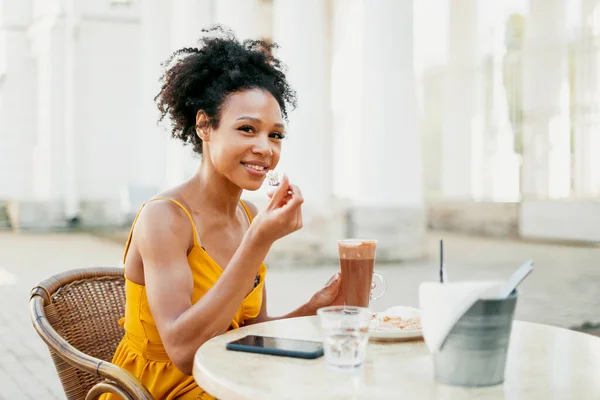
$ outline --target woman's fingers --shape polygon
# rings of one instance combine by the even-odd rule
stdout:
[[[275,191],[270,194],[271,199],[268,206],[269,209],[273,209],[278,207],[287,194],[287,191],[289,187],[289,179],[285,176],[284,176],[279,186]]]

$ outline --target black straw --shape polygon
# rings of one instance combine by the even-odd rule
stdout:
[[[444,255],[443,240],[444,239],[440,240],[440,270],[439,268],[440,283],[444,283],[444,276],[443,269],[444,261],[443,257]]]

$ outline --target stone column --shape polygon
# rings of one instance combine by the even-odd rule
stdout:
[[[585,198],[596,197],[600,196],[600,158],[598,154],[600,150],[600,50],[600,25],[597,17],[600,13],[600,0],[581,0],[582,16],[581,33],[576,62],[575,97],[575,116],[574,188],[576,196]]]
[[[137,133],[137,180],[135,186],[145,191],[160,190],[166,184],[165,157],[165,147],[168,139],[169,125],[167,119],[161,127],[157,125],[159,113],[154,100],[155,96],[159,93],[161,85],[159,81],[163,71],[162,63],[166,61],[171,53],[171,2],[142,1],[141,22],[142,58],[142,77],[143,81],[141,94],[142,98],[140,103],[143,107],[141,128]],[[139,204],[132,204],[135,209]]]
[[[0,187],[0,201],[7,200],[23,200],[32,198],[32,155],[31,151],[36,141],[35,135],[37,126],[37,104],[35,100],[37,92],[35,74],[35,60],[32,56],[27,30],[31,24],[33,13],[32,0],[26,0],[15,2],[4,0],[0,0],[0,169],[2,177]]]
[[[282,144],[281,170],[287,174],[291,180],[301,187],[305,198],[309,202],[324,204],[331,200],[333,167],[332,162],[330,118],[331,112],[330,89],[330,53],[329,46],[330,40],[328,22],[327,2],[320,0],[274,0],[274,30],[273,39],[280,47],[277,51],[277,55],[288,67],[287,77],[292,87],[298,92],[298,108],[289,114],[290,119],[287,129],[287,137]]]
[[[494,20],[493,33],[492,68],[491,109],[489,121],[487,125],[484,146],[483,173],[483,196],[484,200],[516,202],[520,197],[519,187],[520,161],[518,154],[514,151],[515,136],[509,119],[509,115],[506,90],[504,85],[504,60],[506,52],[505,40],[506,24],[502,4],[498,3],[495,10],[498,17]]]
[[[357,162],[360,166],[358,195],[351,216],[350,235],[357,237],[379,239],[378,254],[379,259],[396,260],[421,257],[424,253],[425,213],[423,203],[423,174],[415,75],[413,63],[413,1],[380,0],[363,2],[361,23],[362,37],[362,48],[357,50],[356,62],[361,62],[362,72],[359,82],[353,81],[346,84],[357,85],[361,92],[356,96],[362,99],[360,115],[354,116],[361,127],[359,142],[360,146]]]
[[[171,48],[173,51],[180,48],[196,46],[202,35],[202,29],[208,28],[213,22],[213,0],[172,0],[171,5]]]
[[[288,67],[287,77],[292,87],[297,92],[298,108],[293,111],[289,110],[289,121],[286,125],[286,137],[282,144],[281,160],[277,169],[287,174],[292,182],[301,188],[305,201],[303,208],[303,229],[276,245],[274,256],[280,253],[287,258],[291,254],[296,254],[301,247],[303,254],[310,248],[308,262],[321,262],[338,258],[335,240],[344,234],[344,210],[333,202],[333,176],[331,118],[331,69],[330,52],[329,2],[320,0],[275,0],[273,4],[273,41],[280,46],[274,54]]]
[[[76,0],[67,0],[62,2],[35,3],[34,9],[35,19],[29,30],[33,53],[37,64],[37,139],[33,151],[33,171],[32,175],[33,203],[22,203],[20,209],[22,226],[30,225],[40,227],[79,223],[81,209],[80,182],[78,178],[82,167],[79,161],[82,149],[80,145],[82,131],[75,128],[77,98],[76,94],[78,71],[76,67],[76,52],[81,24],[80,5]]]
[[[551,199],[568,197],[570,193],[570,146],[568,69],[567,60],[566,13],[564,0],[530,0],[530,12],[525,26],[523,52],[523,145],[522,194],[525,199]]]
[[[132,180],[121,189],[121,207],[127,218],[132,219],[139,207],[153,195],[167,186],[170,182],[167,177],[173,175],[178,176],[167,169],[167,158],[169,142],[170,122],[167,117],[159,126],[158,121],[160,115],[154,99],[160,90],[161,84],[159,80],[164,69],[162,64],[166,61],[171,54],[172,45],[171,41],[172,3],[165,1],[154,1],[146,0],[141,2],[140,21],[140,80],[139,103],[141,111],[141,116],[139,127],[133,134],[135,138],[133,143],[132,165],[135,170]],[[176,163],[168,168],[179,169]]]
[[[19,222],[20,226],[51,227],[64,224],[66,211],[64,202],[67,191],[67,184],[72,182],[73,175],[67,176],[66,169],[72,159],[73,152],[67,156],[67,150],[73,150],[67,143],[67,139],[72,140],[72,135],[65,134],[68,128],[66,124],[67,110],[67,103],[72,104],[72,99],[66,99],[67,80],[66,73],[67,52],[65,48],[69,38],[64,8],[57,0],[45,3],[36,3],[34,9],[35,19],[29,30],[37,72],[37,123],[35,144],[32,150],[32,185],[33,191],[32,202],[22,202],[19,206]],[[72,213],[76,208],[71,203],[68,211]]]
[[[233,30],[239,40],[252,39],[269,39],[271,36],[272,22],[270,12],[270,3],[259,0],[219,0],[214,2],[215,8],[215,22]]]
[[[471,200],[475,197],[481,197],[483,137],[483,129],[481,83],[481,59],[478,49],[479,29],[477,0],[450,0],[449,43],[444,112],[442,138],[442,163],[441,178],[442,194],[446,199],[459,200]]]
[[[65,216],[67,220],[73,220],[79,217],[80,205],[80,198],[77,175],[78,166],[77,159],[78,150],[77,141],[77,136],[74,129],[75,119],[74,111],[76,99],[75,84],[76,79],[75,52],[77,37],[77,32],[80,26],[80,3],[76,0],[66,0],[64,3],[64,24],[65,24],[63,36],[64,45],[64,118],[64,159],[65,185],[64,202]]]
[[[333,140],[332,146],[335,150],[332,155],[334,166],[334,195],[341,199],[352,199],[358,194],[358,176],[360,168],[356,160],[360,147],[359,140],[361,128],[358,118],[361,114],[360,86],[358,77],[362,74],[362,66],[357,57],[357,53],[362,47],[362,32],[360,28],[362,21],[362,0],[334,0],[332,5],[331,62],[331,85],[332,119],[331,123]]]
[[[202,35],[202,29],[207,28],[213,23],[213,5],[211,0],[174,0],[171,4],[171,36],[170,47],[172,51],[185,47],[196,47]],[[165,161],[165,187],[171,187],[177,185],[190,177],[196,170],[200,162],[200,158],[193,155],[192,146],[184,146],[180,141],[171,138],[169,132],[166,132]]]

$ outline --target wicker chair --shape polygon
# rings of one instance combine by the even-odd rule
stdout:
[[[113,268],[97,267],[95,268],[73,270],[61,273],[45,280],[32,289],[30,300],[30,314],[34,328],[48,346],[65,393],[68,399],[96,399],[103,393],[112,393],[124,399],[154,399],[141,382],[130,373],[111,363],[110,361],[124,333],[123,329],[118,325],[119,318],[124,315],[125,295],[123,268]]]

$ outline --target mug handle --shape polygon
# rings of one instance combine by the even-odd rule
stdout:
[[[379,298],[385,293],[386,289],[386,282],[384,278],[381,274],[375,272],[373,275],[373,280],[371,286],[370,300],[375,300]],[[378,279],[379,283],[375,283]]]

